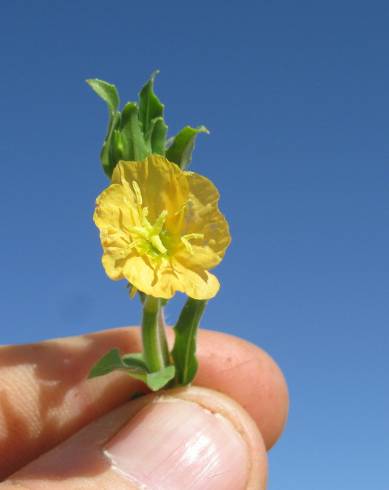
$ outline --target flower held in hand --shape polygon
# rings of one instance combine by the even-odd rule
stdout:
[[[219,282],[215,276],[207,271],[220,263],[230,242],[230,236],[227,222],[218,208],[219,193],[212,182],[199,174],[182,170],[175,164],[163,157],[153,154],[143,161],[119,162],[113,171],[112,184],[97,197],[94,220],[99,229],[104,252],[102,260],[107,275],[114,280],[126,279],[134,288],[146,294],[159,298],[170,299],[178,290],[195,299],[204,300],[214,297],[219,289]]]

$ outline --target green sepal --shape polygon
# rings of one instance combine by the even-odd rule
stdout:
[[[120,132],[122,148],[122,156],[123,160],[129,160],[133,161],[144,160],[150,153],[150,148],[146,143],[139,123],[138,114],[139,109],[137,104],[134,102],[128,102],[124,107],[121,119],[121,127]]]
[[[145,383],[152,391],[156,391],[167,385],[175,376],[175,367],[172,365],[164,367],[160,371],[152,373],[148,372],[146,364],[141,353],[127,354],[121,357],[118,349],[112,349],[100,359],[97,362],[92,368],[89,373],[88,378],[93,378],[105,375],[116,370],[120,370],[125,372],[130,376]]]
[[[179,385],[185,385],[191,383],[195,376],[198,368],[198,362],[196,356],[196,340],[199,323],[205,308],[207,302],[203,300],[196,300],[189,297],[182,310],[178,320],[174,328],[175,338],[174,346],[172,351],[172,355],[176,369],[176,380]]]
[[[144,136],[146,141],[150,140],[154,123],[152,122],[159,118],[163,119],[164,107],[154,92],[154,84],[155,78],[159,71],[157,70],[152,73],[150,78],[142,88],[139,94],[139,119]]]
[[[185,126],[172,140],[172,142],[166,152],[166,156],[168,160],[175,163],[183,169],[187,168],[191,160],[196,138],[199,133],[209,133],[208,129],[204,126],[200,126],[196,128],[189,126]]]

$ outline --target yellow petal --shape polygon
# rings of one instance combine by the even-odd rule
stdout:
[[[178,291],[182,292],[195,299],[209,299],[216,295],[220,287],[219,281],[214,275],[205,271],[195,271],[187,268],[178,262],[174,261],[172,266],[168,264],[161,266],[157,271],[141,257],[132,257],[126,261],[124,269],[124,277],[138,289],[146,294],[165,299],[169,299]]]
[[[173,263],[175,273],[179,286],[177,289],[192,298],[200,300],[206,300],[215,296],[219,290],[220,284],[217,277],[205,270],[200,269],[188,268],[186,266],[175,260]]]
[[[197,245],[192,242],[191,243],[192,252],[188,251],[185,247],[181,247],[175,254],[175,258],[184,265],[189,268],[195,268],[200,267],[204,269],[210,269],[215,267],[221,262],[221,258],[211,247],[202,245]]]
[[[119,230],[122,230],[139,223],[139,221],[136,204],[132,195],[121,185],[116,184],[111,185],[100,194],[96,201],[96,209],[93,217],[96,225],[101,229],[110,226]]]
[[[113,254],[104,253],[102,257],[102,263],[105,271],[109,278],[113,280],[119,280],[124,279],[123,271],[123,267],[126,261],[122,259],[117,259]]]
[[[188,191],[188,187],[185,174],[177,165],[170,162],[164,157],[157,155],[151,155],[143,161],[134,161],[128,162],[120,161],[115,168],[112,177],[112,183],[124,183],[131,186],[135,180],[141,190],[143,202],[143,206],[147,207],[149,211],[148,220],[153,223],[165,209],[171,217],[186,203]]]
[[[136,206],[130,194],[120,185],[112,185],[105,189],[100,195],[96,201],[96,209],[94,215],[94,220],[96,224],[100,229],[100,237],[104,252],[102,259],[102,263],[107,274],[112,280],[119,280],[124,278],[123,273],[123,267],[127,259],[132,253],[130,236],[127,230],[131,225],[138,223],[138,216],[136,210]]]
[[[178,253],[179,258],[187,264],[199,265],[206,269],[212,268],[219,264],[231,240],[228,223],[218,208],[219,192],[212,182],[208,179],[198,174],[190,172],[186,172],[189,189],[189,201],[186,207],[182,231],[183,235],[194,233],[199,233],[203,235],[203,239],[197,239],[192,242],[193,254],[191,254],[182,247]]]
[[[125,262],[129,256],[133,253],[133,249],[127,235],[120,230],[112,227],[111,225],[101,229],[100,237],[104,252],[102,259],[103,266],[107,274],[111,279],[116,280],[122,279],[124,277],[122,272]]]
[[[146,294],[165,299],[169,299],[174,295],[175,291],[171,289],[161,290],[160,284],[158,284],[158,277],[156,273],[156,268],[152,266],[148,259],[140,256],[133,256],[127,260],[123,269],[123,273],[126,279],[136,288]]]

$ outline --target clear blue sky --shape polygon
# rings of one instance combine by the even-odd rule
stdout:
[[[1,336],[4,343],[32,341],[139,322],[139,304],[129,302],[123,284],[109,281],[100,266],[99,238],[91,219],[95,198],[107,182],[97,159],[106,125],[106,108],[83,81],[96,76],[117,83],[124,100],[132,99],[154,68],[161,69],[156,88],[166,106],[171,135],[186,123],[208,125],[212,135],[200,136],[192,168],[211,177],[222,191],[222,208],[231,223],[234,243],[218,272],[224,284],[221,292],[208,308],[203,324],[234,333],[265,347],[281,365],[289,382],[291,398],[290,420],[283,439],[271,454],[270,490],[389,490],[389,446],[389,258],[389,2],[285,0],[168,2],[7,0],[0,6],[0,157],[2,173],[1,212]],[[177,308],[172,308],[169,315],[173,319]]]

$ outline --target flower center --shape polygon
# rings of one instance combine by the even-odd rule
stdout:
[[[148,218],[148,208],[143,205],[143,200],[140,188],[137,182],[133,180],[132,186],[137,206],[139,221],[139,225],[128,228],[132,238],[130,248],[136,248],[139,253],[144,254],[152,258],[157,259],[168,258],[171,245],[173,240],[165,226],[166,219],[168,215],[168,210],[163,210],[152,225]],[[193,254],[193,249],[190,240],[203,238],[203,234],[194,233],[182,236],[179,240],[189,253]]]
[[[132,185],[137,206],[139,221],[139,225],[130,227],[129,230],[133,240],[130,246],[136,248],[141,253],[156,258],[167,256],[168,250],[163,241],[164,235],[166,235],[166,231],[164,227],[167,215],[168,214],[166,210],[162,211],[154,224],[151,224],[147,217],[148,215],[148,208],[143,206],[143,201],[141,192],[137,182],[133,180]]]

